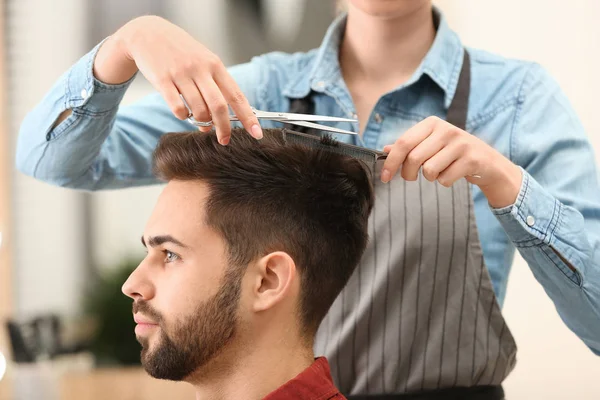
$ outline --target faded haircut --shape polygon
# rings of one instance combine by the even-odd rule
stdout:
[[[296,264],[301,281],[301,292],[298,307],[303,335],[311,340],[323,318],[359,263],[368,241],[368,220],[374,201],[370,172],[363,163],[351,157],[301,145],[286,144],[281,129],[264,129],[264,139],[257,141],[242,129],[233,128],[229,146],[220,145],[214,132],[204,133],[197,132],[169,133],[162,136],[154,153],[154,173],[163,180],[198,180],[207,184],[209,192],[204,211],[207,225],[223,236],[227,248],[230,265],[239,269],[241,275],[249,263],[273,251],[283,251],[290,255]]]

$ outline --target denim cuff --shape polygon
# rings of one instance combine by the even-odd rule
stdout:
[[[551,245],[554,233],[561,215],[563,206],[556,198],[549,193],[521,167],[523,179],[517,199],[514,204],[501,208],[490,207],[507,234],[516,247],[530,247],[544,244]]]
[[[108,38],[106,38],[85,55],[70,69],[66,83],[65,104],[65,109],[79,109],[80,112],[91,115],[106,113],[118,107],[127,89],[137,74],[137,73],[130,79],[122,84],[112,85],[104,83],[95,78],[93,72],[93,66],[95,58],[100,48]]]

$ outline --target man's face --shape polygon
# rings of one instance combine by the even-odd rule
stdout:
[[[208,191],[207,186],[199,182],[170,181],[161,194],[143,235],[148,255],[123,285],[123,292],[134,300],[133,310],[137,325],[136,336],[143,348],[141,354],[142,363],[148,373],[158,379],[182,380],[215,358],[236,335],[242,275],[228,267],[225,244],[222,237],[204,224],[204,206]]]

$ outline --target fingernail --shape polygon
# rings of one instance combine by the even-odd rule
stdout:
[[[263,137],[263,133],[261,128],[258,124],[254,124],[251,128],[251,133],[254,138],[258,139],[262,139]]]
[[[387,183],[390,179],[390,171],[386,169],[383,169],[381,174],[381,178],[382,182]]]
[[[230,138],[231,137],[225,137],[223,138],[219,141],[221,145],[225,146],[229,144]]]

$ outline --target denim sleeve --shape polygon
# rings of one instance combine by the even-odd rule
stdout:
[[[516,202],[511,206],[493,210],[504,229],[530,267],[535,277],[542,285],[554,303],[561,318],[572,331],[577,334],[594,353],[600,355],[600,187],[593,149],[576,114],[555,81],[540,66],[534,65],[523,83],[519,99],[519,108],[512,132],[511,159],[522,167],[523,177],[522,186]]]
[[[120,107],[120,103],[132,80],[119,85],[107,85],[94,78],[93,71],[94,59],[102,43],[100,43],[62,75],[38,105],[28,113],[21,125],[17,143],[16,166],[23,173],[53,185],[86,190],[113,189],[159,183],[152,172],[152,153],[161,135],[167,132],[195,130],[193,125],[178,119],[172,114],[166,103],[158,93],[154,93],[131,105]],[[229,71],[252,105],[263,73],[260,58],[248,63],[232,67]],[[55,127],[51,128],[61,113],[68,109],[72,110],[71,115]]]

